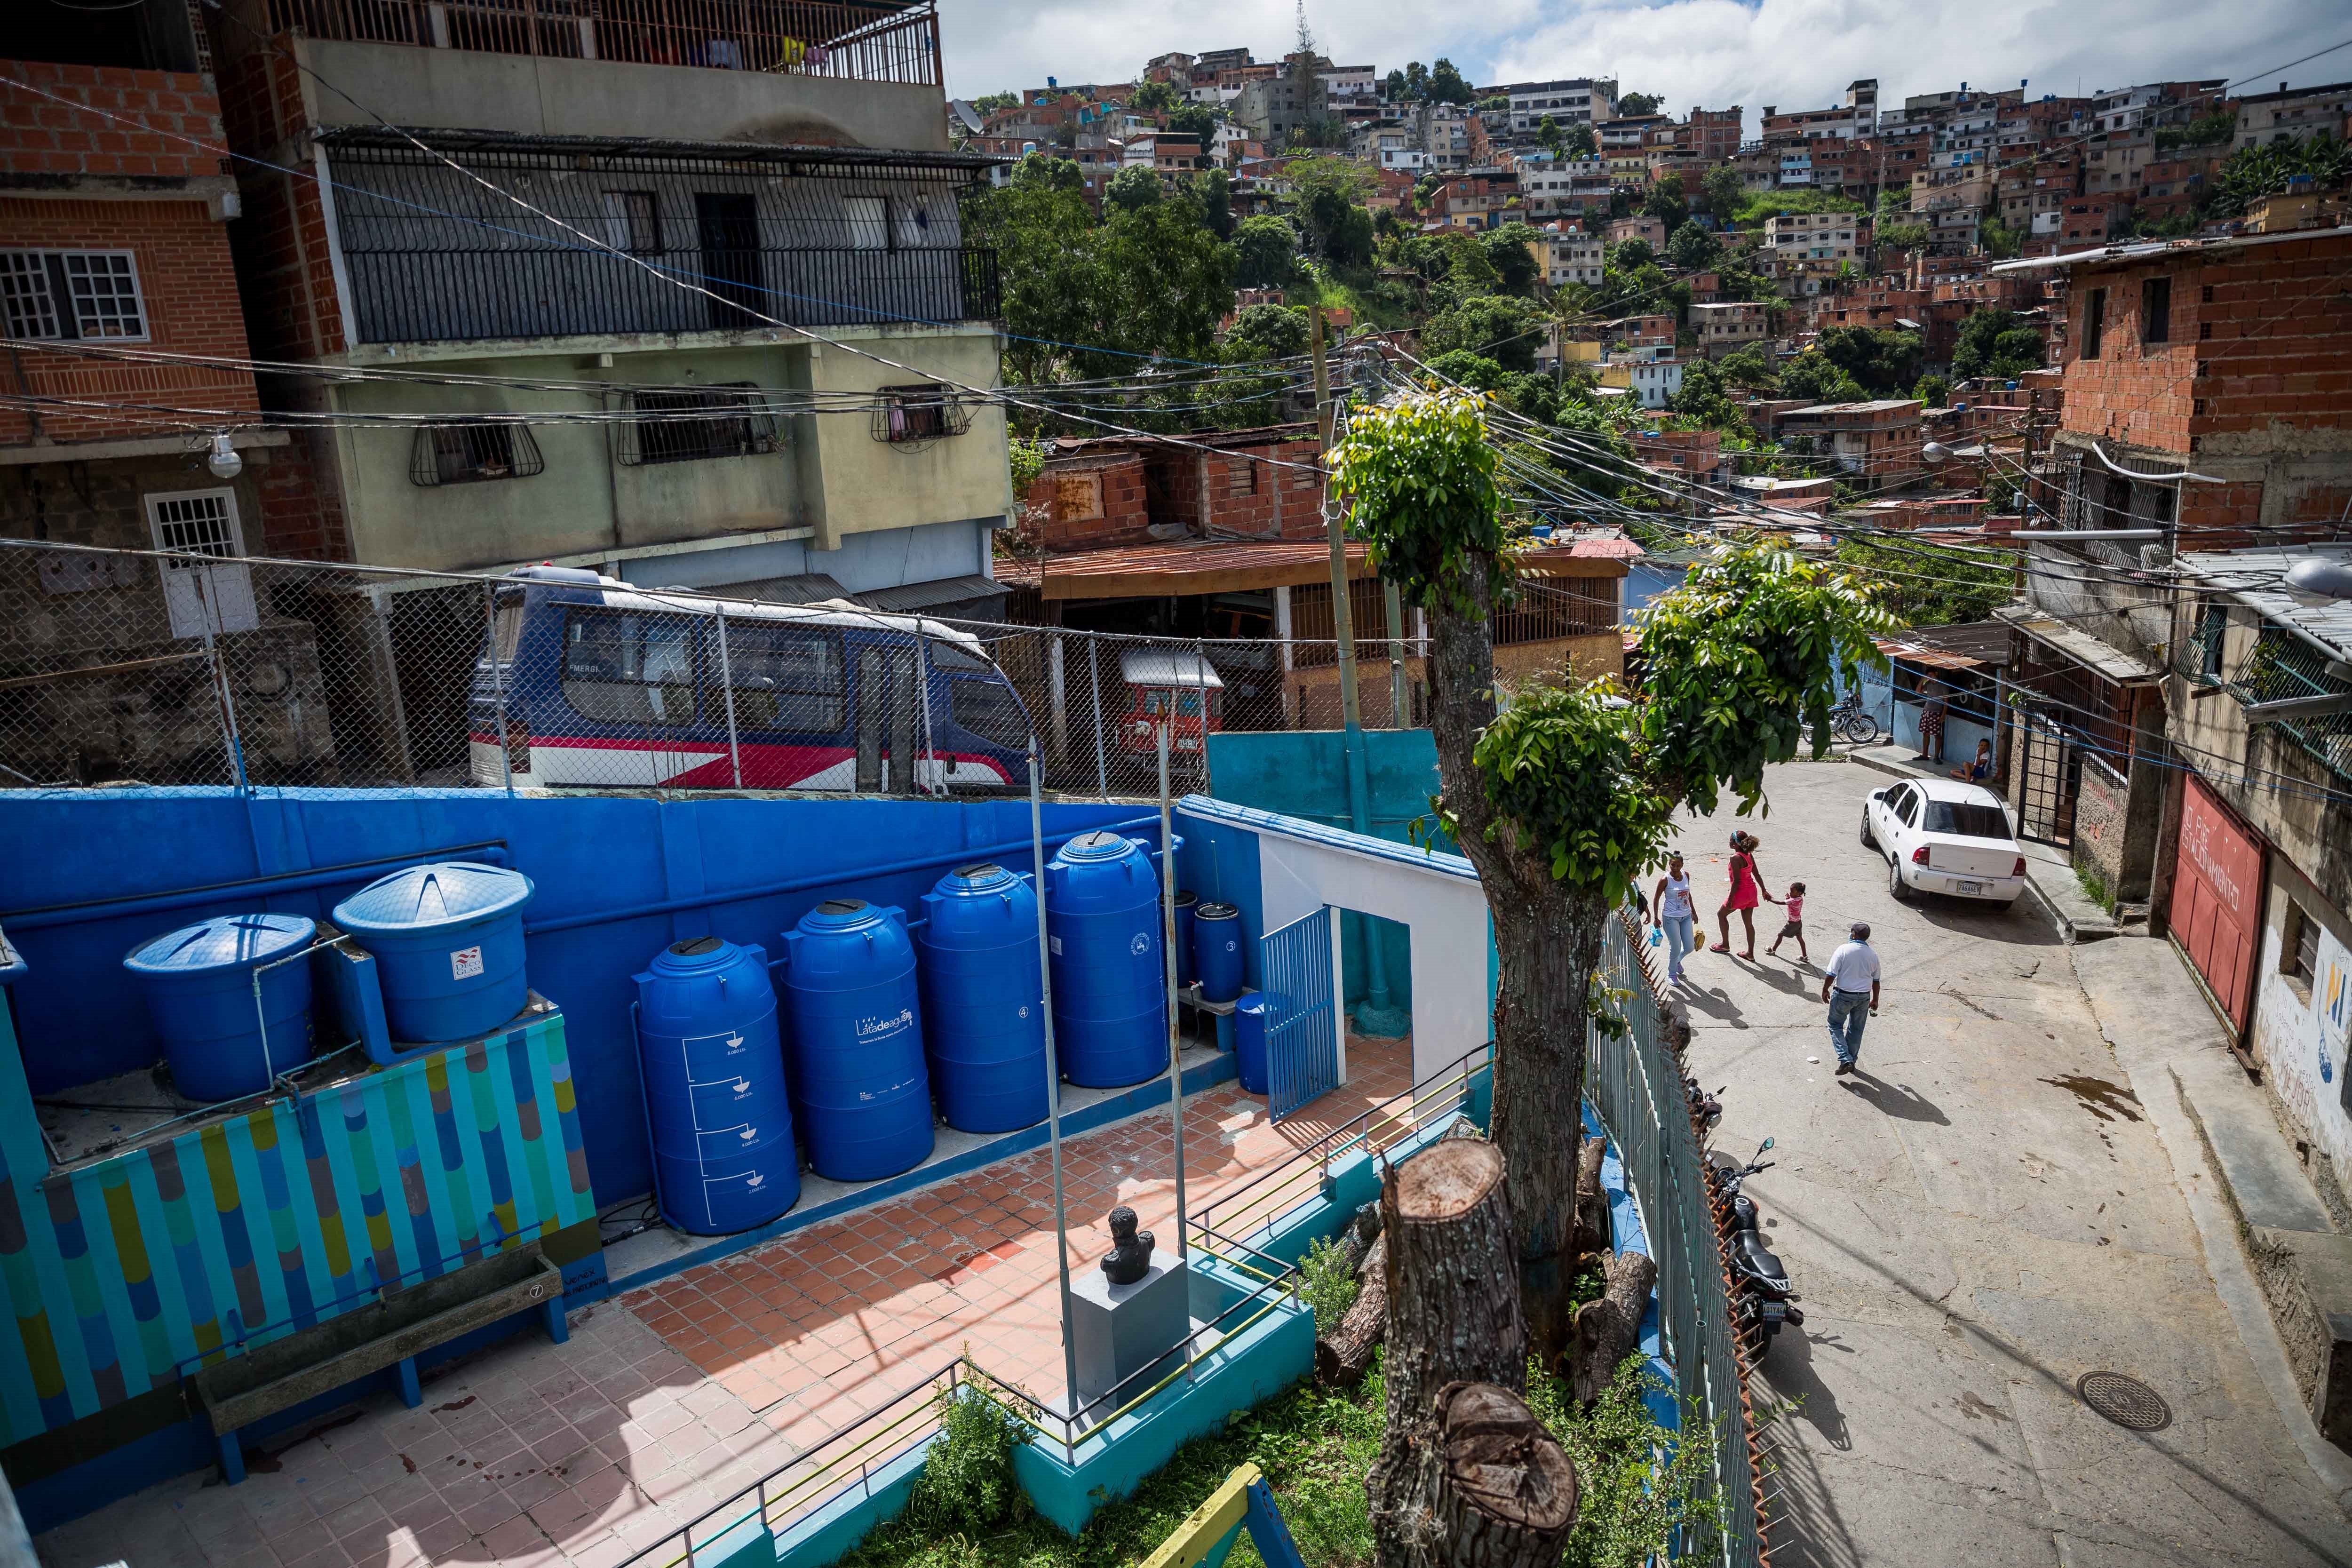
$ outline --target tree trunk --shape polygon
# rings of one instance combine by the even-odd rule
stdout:
[[[1517,1254],[1525,1317],[1535,1352],[1549,1366],[1562,1364],[1574,1338],[1566,1305],[1575,1256],[1575,1178],[1580,1142],[1590,987],[1609,912],[1599,895],[1576,891],[1552,879],[1548,856],[1515,847],[1507,824],[1492,841],[1486,835],[1497,825],[1472,758],[1478,733],[1493,718],[1492,586],[1482,563],[1465,567],[1475,615],[1433,608],[1432,719],[1444,804],[1459,826],[1458,847],[1477,869],[1491,912],[1501,972],[1492,1026],[1496,1046],[1493,1136],[1506,1157],[1510,1206],[1517,1224]]]
[[[1589,1403],[1609,1385],[1618,1366],[1637,1346],[1641,1323],[1658,1272],[1654,1260],[1646,1254],[1622,1251],[1612,1254],[1606,1266],[1606,1282],[1603,1297],[1580,1308],[1573,1321],[1576,1340],[1571,1375],[1572,1390],[1579,1402]]]
[[[1333,1386],[1353,1386],[1365,1375],[1386,1327],[1387,1314],[1386,1241],[1383,1237],[1374,1241],[1359,1271],[1359,1295],[1331,1333],[1318,1337],[1316,1352],[1317,1373],[1322,1382]]]
[[[1601,1171],[1607,1146],[1598,1139],[1584,1143],[1579,1153],[1576,1190],[1577,1231],[1576,1235],[1577,1268],[1580,1273],[1586,1258],[1609,1252],[1612,1234],[1608,1200],[1601,1183]]]
[[[1516,1270],[1505,1158],[1492,1143],[1467,1139],[1441,1141],[1389,1174],[1382,1195],[1388,1307],[1385,1432],[1382,1451],[1366,1482],[1381,1568],[1408,1568],[1433,1563],[1427,1494],[1420,1480],[1421,1453],[1433,1441],[1437,1390],[1456,1382],[1494,1384],[1515,1393],[1525,1389],[1527,1348]]]
[[[1433,1538],[1430,1561],[1447,1568],[1557,1568],[1566,1537],[1577,1520],[1580,1483],[1566,1451],[1517,1394],[1493,1384],[1456,1383],[1447,1385],[1436,1397],[1435,1440],[1421,1451],[1421,1472]]]

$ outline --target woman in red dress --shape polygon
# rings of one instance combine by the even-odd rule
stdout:
[[[1718,910],[1719,948],[1727,954],[1729,948],[1729,916],[1734,910],[1739,912],[1746,938],[1745,960],[1754,963],[1755,931],[1753,912],[1760,900],[1777,901],[1762,887],[1754,852],[1760,843],[1754,836],[1737,830],[1731,837],[1732,858],[1728,868],[1731,884],[1729,896]]]

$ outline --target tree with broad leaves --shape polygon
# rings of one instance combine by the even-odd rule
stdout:
[[[1642,116],[1657,113],[1662,99],[1658,96],[1635,92],[1622,95],[1617,101],[1617,111],[1620,117]]]
[[[1512,566],[1482,397],[1447,390],[1356,412],[1333,456],[1333,483],[1381,574],[1431,616],[1433,720],[1442,789],[1436,814],[1480,874],[1502,967],[1495,1010],[1494,1135],[1505,1156],[1509,1209],[1519,1236],[1522,1297],[1532,1353],[1558,1368],[1575,1343],[1568,1304],[1588,1028],[1607,1008],[1594,980],[1605,926],[1643,875],[1662,860],[1678,807],[1710,812],[1728,786],[1745,814],[1763,805],[1763,769],[1794,757],[1809,723],[1822,738],[1837,679],[1882,661],[1872,638],[1894,624],[1859,581],[1782,550],[1724,548],[1643,615],[1644,697],[1628,703],[1611,682],[1531,685],[1497,714],[1491,620],[1512,598]]]

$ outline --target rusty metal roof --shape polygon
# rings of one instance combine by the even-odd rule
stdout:
[[[1890,637],[1875,639],[1877,647],[1890,658],[1921,668],[1956,669],[2005,667],[2009,661],[2011,626],[2000,620],[1906,628]]]
[[[1183,596],[1328,582],[1329,547],[1324,541],[1271,542],[1210,542],[1126,546],[1032,560],[1007,560],[997,563],[997,579],[1005,584],[1037,590],[1045,600]],[[1374,577],[1362,543],[1347,547],[1349,577]]]

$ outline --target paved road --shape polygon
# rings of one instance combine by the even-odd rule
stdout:
[[[1885,976],[1885,1011],[1870,1024],[1858,1078],[1834,1079],[1816,969],[1763,956],[1780,913],[1767,905],[1753,965],[1708,951],[1689,960],[1693,1068],[1709,1088],[1730,1084],[1717,1144],[1744,1153],[1770,1133],[1779,1164],[1750,1184],[1805,1302],[1805,1329],[1783,1332],[1763,1360],[1764,1381],[1793,1406],[1779,1423],[1780,1512],[1775,1565],[2056,1564],[2076,1568],[2164,1563],[2295,1565],[2352,1563],[2352,1527],[2303,1458],[2219,1298],[2172,1162],[2101,1033],[2066,950],[2027,902],[2006,913],[1947,901],[1894,902],[1882,860],[1856,841],[1862,801],[1885,777],[1848,763],[1777,769],[1767,818],[1740,822],[1727,809],[1682,833],[1706,916],[1724,896],[1727,836],[1736,823],[1758,834],[1765,884],[1778,895],[1792,877],[1809,883],[1807,923],[1817,966],[1857,918],[1873,923]],[[2171,1405],[2171,1426],[2150,1435],[2112,1426],[2079,1401],[2075,1379],[2101,1368],[2142,1378]]]

